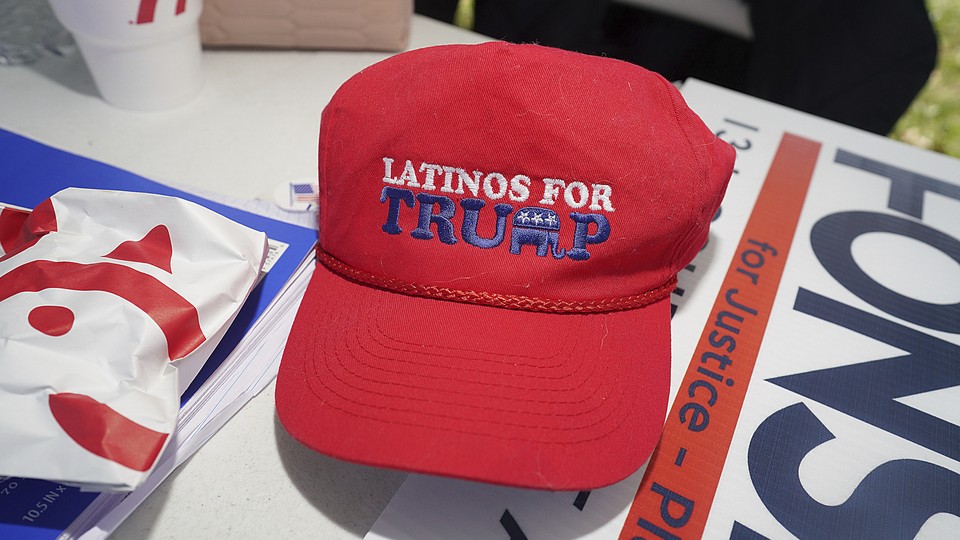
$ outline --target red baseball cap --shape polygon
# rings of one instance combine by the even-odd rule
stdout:
[[[678,274],[702,247],[732,171],[734,154],[686,105],[677,90],[660,76],[632,64],[539,46],[496,43],[431,47],[399,54],[365,69],[342,85],[322,114],[319,144],[319,262],[294,324],[279,370],[276,392],[278,418],[292,436],[315,451],[358,463],[514,486],[558,490],[592,489],[619,481],[638,469],[650,455],[663,428],[670,384],[670,297]]]

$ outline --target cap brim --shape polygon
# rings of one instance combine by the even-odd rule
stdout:
[[[279,371],[275,398],[279,419],[292,436],[314,451],[358,463],[513,486],[558,490],[590,489],[612,484],[635,472],[651,454],[663,428],[669,389],[670,365],[670,307],[668,298],[639,309],[584,315],[536,313],[409,296],[369,287],[348,280],[318,265],[294,323]]]

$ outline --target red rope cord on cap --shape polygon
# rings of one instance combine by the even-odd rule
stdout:
[[[526,296],[454,289],[445,287],[418,284],[401,280],[380,276],[357,269],[346,264],[318,248],[317,253],[318,260],[331,271],[343,277],[368,285],[408,295],[529,311],[556,313],[598,313],[639,308],[668,297],[678,283],[675,275],[664,284],[639,294],[609,299],[576,301],[531,298]]]

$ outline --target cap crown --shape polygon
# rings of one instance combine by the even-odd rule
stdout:
[[[319,151],[320,207],[320,249],[358,279],[401,290],[408,283],[431,290],[493,294],[552,302],[574,301],[622,308],[616,300],[671,289],[673,277],[701,248],[733,167],[734,149],[716,138],[686,105],[675,88],[658,75],[628,63],[537,46],[491,43],[427,48],[396,56],[364,70],[342,85],[322,115]]]

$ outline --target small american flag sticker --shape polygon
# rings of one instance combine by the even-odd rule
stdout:
[[[293,205],[297,203],[315,203],[318,199],[318,192],[317,185],[310,183],[294,183],[292,182],[289,184],[290,188],[290,204]]]

